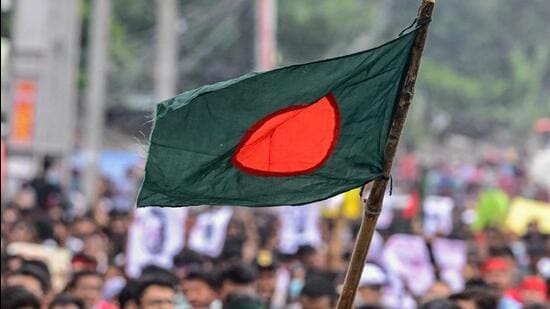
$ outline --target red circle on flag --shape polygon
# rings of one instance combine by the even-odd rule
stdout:
[[[245,134],[241,140],[232,157],[233,164],[246,173],[262,176],[286,176],[307,174],[319,168],[329,158],[337,143],[340,127],[340,115],[336,99],[333,95],[329,93],[313,103],[303,105],[293,106],[279,110],[265,117],[253,125]]]

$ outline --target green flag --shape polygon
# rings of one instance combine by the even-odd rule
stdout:
[[[138,206],[238,205],[250,206],[298,205],[323,199],[362,185],[381,175],[384,150],[399,94],[408,66],[409,57],[418,29],[376,48],[337,58],[286,67],[263,73],[251,73],[236,79],[206,86],[185,92],[157,105],[155,124],[151,136],[144,181],[138,197]]]

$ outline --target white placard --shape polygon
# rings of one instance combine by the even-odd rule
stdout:
[[[233,214],[233,211],[231,207],[222,207],[207,211],[198,215],[195,224],[191,230],[189,240],[189,248],[199,253],[214,257],[218,257],[222,252],[225,240],[226,239],[227,227]]]
[[[131,277],[138,277],[141,273],[143,267],[149,265],[155,265],[166,268],[171,268],[173,264],[172,260],[174,255],[180,252],[184,245],[185,234],[184,227],[185,221],[187,217],[187,208],[178,208],[147,207],[143,208],[137,208],[134,213],[134,220],[129,230],[128,238],[126,259],[127,265],[127,274]]]
[[[320,225],[320,202],[301,206],[285,206],[279,208],[279,216],[281,225],[281,229],[279,245],[279,249],[282,253],[289,254],[294,254],[300,245],[310,245],[314,247],[318,247],[322,244]]]
[[[425,234],[431,236],[436,234],[448,236],[451,232],[453,227],[453,216],[454,200],[448,197],[440,196],[429,196],[424,200],[423,207],[424,218],[423,223],[423,229]]]
[[[461,274],[462,270],[466,263],[467,257],[467,250],[466,243],[461,240],[437,238],[432,241],[432,247],[435,260],[441,271],[441,278],[455,291],[459,291],[463,289],[464,285],[464,279]]]
[[[434,281],[434,270],[429,258],[429,253],[425,241],[421,236],[406,234],[395,234],[388,239],[384,248],[383,255],[384,265],[390,277],[401,278],[405,283],[407,287],[414,295],[419,296],[427,291]]]

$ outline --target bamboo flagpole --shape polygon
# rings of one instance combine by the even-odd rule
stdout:
[[[419,30],[412,49],[410,58],[410,62],[401,93],[389,135],[389,138],[384,150],[383,176],[374,181],[368,199],[364,208],[363,219],[352,255],[345,279],[342,291],[338,300],[336,309],[350,309],[353,305],[357,288],[359,282],[375,227],[376,222],[381,210],[384,195],[391,170],[392,163],[394,158],[399,140],[414,92],[414,88],[417,77],[420,61],[428,31],[428,23]],[[418,14],[417,21],[423,21],[431,19],[433,9],[435,4],[435,0],[422,0]]]

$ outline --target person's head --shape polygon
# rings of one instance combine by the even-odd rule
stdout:
[[[191,269],[185,277],[183,281],[182,288],[184,294],[188,302],[192,308],[207,308],[211,303],[217,299],[216,284],[216,279],[213,274],[202,269]]]
[[[497,308],[498,303],[499,299],[499,294],[495,290],[488,288],[484,289],[476,288],[470,288],[472,289],[467,289],[459,293],[453,294],[448,298],[457,303],[461,308],[466,309],[472,308],[479,309],[490,309]]]
[[[68,293],[61,293],[54,297],[54,298],[50,304],[49,303],[48,309],[85,309],[84,303],[78,298]]]
[[[28,219],[24,219],[15,223],[12,227],[11,231],[9,233],[8,238],[9,242],[37,242],[39,238],[38,235],[38,231],[36,225],[34,221]]]
[[[257,271],[256,290],[260,297],[266,301],[270,300],[274,292],[276,287],[277,277],[277,269],[278,265],[274,260],[272,252],[267,251],[260,251],[256,260]]]
[[[8,286],[2,289],[1,294],[0,300],[1,304],[1,308],[20,309],[40,309],[40,302],[37,297],[23,286],[19,285],[14,286]]]
[[[514,276],[513,268],[508,259],[501,257],[495,257],[491,258],[485,262],[482,268],[482,278],[486,283],[500,291],[501,293],[511,286],[513,283],[513,274]]]
[[[457,303],[451,300],[444,298],[436,298],[438,299],[433,299],[424,303],[422,303],[419,307],[419,309],[462,309]]]
[[[354,308],[359,309],[385,309],[385,307],[381,305],[365,304],[364,305],[360,305]]]
[[[175,286],[178,284],[178,279],[176,275],[175,275],[169,270],[153,264],[149,264],[151,265],[147,265],[142,269],[141,276],[141,277],[145,277],[148,278],[152,276],[153,277],[161,277],[169,281]]]
[[[4,252],[1,256],[2,260],[2,275],[12,272],[20,268],[25,260],[19,255],[11,255]]]
[[[525,304],[531,304],[542,303],[546,301],[546,296],[548,289],[545,281],[541,278],[537,276],[526,276],[522,281],[520,287],[520,295],[521,301]]]
[[[317,249],[312,246],[308,245],[301,245],[296,252],[296,256],[305,267],[309,269],[322,269],[324,262],[320,253]]]
[[[72,224],[71,229],[71,234],[75,237],[83,240],[97,232],[97,224],[91,217],[85,216],[81,217],[75,218]]]
[[[255,295],[251,294],[244,294],[232,293],[227,296],[223,308],[226,309],[262,309],[266,308],[261,298]]]
[[[324,276],[318,275],[308,276],[306,280],[305,284],[301,292],[300,298],[300,302],[303,309],[327,309],[332,308],[336,293],[335,292],[335,288],[332,281]]]
[[[82,253],[77,253],[72,257],[71,262],[71,268],[73,272],[77,272],[87,270],[93,271],[93,270],[97,269],[97,262],[95,258],[89,255]]]
[[[82,300],[86,308],[91,308],[101,300],[101,294],[103,286],[104,281],[102,276],[98,272],[89,270],[85,270],[74,273],[72,278],[67,287],[69,292],[76,297]]]
[[[441,299],[447,297],[451,294],[452,291],[448,284],[442,281],[438,280],[432,284],[432,285],[427,292],[423,295],[422,300],[422,301],[426,303],[431,301],[432,300]]]
[[[138,282],[134,280],[127,280],[126,284],[118,294],[118,304],[120,309],[137,309],[138,307],[137,292],[138,294]]]
[[[6,286],[23,286],[27,288],[27,290],[34,294],[36,298],[40,301],[46,296],[50,288],[50,275],[46,266],[40,262],[33,263],[25,262],[18,269],[13,272],[8,274],[6,278]]]
[[[136,297],[138,308],[143,309],[171,309],[175,308],[175,301],[176,289],[173,280],[167,279],[157,273],[144,274],[138,281],[136,292]]]
[[[380,304],[382,296],[382,289],[387,283],[387,277],[385,273],[381,267],[373,263],[366,263],[360,278],[358,293],[362,300],[366,304]]]
[[[228,294],[233,293],[240,293],[244,294],[249,293],[254,290],[254,284],[256,277],[256,273],[252,269],[250,265],[240,263],[229,265],[221,274],[220,279],[221,284],[220,291],[220,298],[224,299]]]

